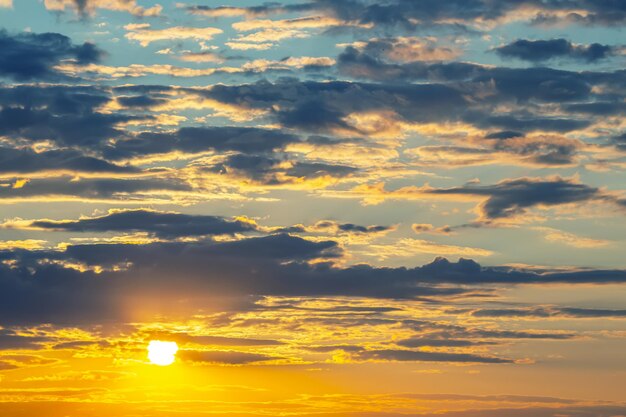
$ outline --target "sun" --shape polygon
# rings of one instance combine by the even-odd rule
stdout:
[[[152,340],[147,347],[148,351],[148,358],[152,364],[163,366],[171,365],[175,360],[175,355],[178,350],[177,342],[172,342]]]

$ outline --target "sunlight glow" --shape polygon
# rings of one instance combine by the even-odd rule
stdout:
[[[171,365],[175,360],[175,355],[178,350],[177,342],[172,342],[158,341],[152,340],[147,347],[148,351],[148,358],[152,364],[163,366]]]

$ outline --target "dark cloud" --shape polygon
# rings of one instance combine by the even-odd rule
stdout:
[[[294,4],[285,5],[275,2],[269,2],[260,6],[240,7],[222,6],[214,7],[203,5],[189,5],[185,8],[189,13],[194,14],[212,17],[233,16],[241,15],[254,16],[263,16],[278,13],[284,13],[313,10],[314,6],[312,3]]]
[[[476,64],[455,62],[445,63],[428,63],[417,61],[398,64],[388,62],[348,46],[338,59],[338,67],[340,72],[358,79],[370,79],[388,82],[395,80],[429,80],[435,82],[463,82],[456,87],[474,95],[488,84],[493,84],[497,93],[488,95],[487,100],[494,102],[505,100],[514,100],[522,103],[531,100],[545,102],[563,102],[586,99],[591,93],[591,83],[604,81],[602,73],[594,74],[596,78],[581,73],[545,68],[518,68],[488,67]]]
[[[439,413],[436,416],[447,417],[498,417],[502,416],[513,417],[559,417],[565,415],[573,417],[615,417],[626,412],[626,407],[619,405],[570,405],[572,406],[552,407],[532,407],[514,408],[500,408],[489,410],[478,410],[454,411]],[[433,415],[427,415],[425,414],[421,417],[436,417]]]
[[[92,341],[69,341],[67,342],[63,342],[55,344],[52,348],[56,350],[63,350],[67,349],[70,350],[81,349],[92,346],[96,346],[101,345],[105,346],[107,345],[106,341],[101,343]]]
[[[450,339],[438,339],[426,338],[418,337],[420,338],[415,338],[399,340],[396,344],[407,348],[430,347],[467,347],[474,346],[482,343],[470,340]]]
[[[542,40],[534,40],[519,39],[507,45],[502,46],[495,49],[498,55],[509,58],[515,58],[532,62],[540,62],[558,58],[563,58],[570,59],[592,63],[609,57],[615,53],[614,48],[608,45],[604,45],[597,43],[586,45],[576,45],[565,39],[559,38],[560,39]]]
[[[55,6],[49,6],[46,2],[46,7],[50,10],[56,11],[58,13],[64,12],[68,6],[84,20],[93,14],[99,8],[121,11],[125,11],[136,17],[158,16],[162,10],[161,6],[157,4],[152,7],[146,8],[140,6],[136,4],[136,0],[65,0]]]
[[[622,282],[626,279],[626,270],[586,270],[562,272],[544,271],[533,271],[504,267],[482,267],[473,260],[461,259],[455,263],[443,258],[437,258],[431,263],[418,268],[426,281],[460,283],[471,283],[475,284],[482,283],[532,284],[553,283],[599,283]]]
[[[371,233],[376,233],[393,230],[393,228],[389,226],[382,226],[378,225],[366,226],[358,225],[350,223],[339,223],[331,221],[321,221],[315,224],[315,228],[320,229],[330,229],[337,228],[338,231],[345,232],[366,234]]]
[[[473,363],[513,363],[513,360],[495,357],[483,356],[466,353],[455,353],[426,351],[406,350],[394,349],[386,349],[382,350],[369,350],[358,353],[359,359],[370,360],[400,361],[425,362],[450,362]]]
[[[193,93],[245,110],[263,110],[271,121],[280,123],[283,127],[318,133],[329,133],[356,136],[390,132],[397,122],[426,123],[465,122],[483,129],[526,132],[540,131],[567,132],[584,129],[596,122],[596,118],[582,117],[576,113],[549,115],[539,111],[541,104],[552,103],[565,107],[568,103],[585,104],[596,99],[593,87],[607,88],[613,85],[617,88],[624,82],[624,73],[582,73],[543,68],[492,68],[471,64],[426,64],[421,62],[404,64],[383,64],[404,67],[401,73],[384,71],[379,74],[372,72],[372,66],[346,66],[345,54],[339,60],[339,69],[356,77],[379,80],[379,84],[341,81],[325,82],[309,82],[285,79],[270,83],[266,81],[239,85],[217,85],[207,91],[197,90]],[[375,114],[385,118],[388,122],[368,127],[349,117],[356,114]],[[407,83],[408,80],[432,81],[428,83]],[[501,109],[509,107],[511,111],[503,113]],[[603,113],[595,117],[607,117]]]
[[[146,95],[138,95],[136,96],[121,96],[116,98],[116,101],[121,105],[125,107],[143,109],[149,108],[164,104],[168,101],[164,98],[153,97]]]
[[[137,120],[150,120],[150,116],[133,116],[122,113],[101,113],[97,109],[111,101],[110,93],[105,89],[93,87],[45,86],[0,87],[0,134],[15,139],[27,139],[33,141],[53,141],[60,146],[81,146],[92,147],[105,140],[122,137],[125,133],[116,126],[125,122]]]
[[[381,3],[369,0],[317,0],[310,3],[312,7],[323,10],[345,20],[369,23],[379,26],[397,26],[409,29],[414,29],[423,25],[442,24],[449,20],[457,20],[470,24],[478,19],[485,21],[492,21],[527,8],[540,9],[535,18],[536,22],[547,23],[563,20],[576,23],[596,25],[618,25],[626,21],[626,8],[620,1],[608,0],[575,0],[569,1],[547,0],[521,0],[506,2],[494,2],[487,0],[456,0],[441,2],[434,0],[392,0]],[[564,17],[557,17],[556,12],[567,12],[572,11]]]
[[[17,85],[13,86],[0,86],[0,104],[4,107],[10,107],[28,109],[40,109],[44,108],[52,114],[60,116],[69,115],[76,115],[92,113],[99,107],[104,105],[111,101],[110,93],[107,89],[96,86],[39,85]]]
[[[227,346],[236,346],[240,347],[247,346],[274,346],[283,345],[284,343],[280,341],[271,339],[263,339],[247,338],[231,337],[207,335],[192,335],[185,333],[159,332],[150,332],[145,335],[145,339],[167,341],[174,341],[180,344],[193,344],[204,345]]]
[[[202,169],[215,173],[244,178],[251,182],[266,185],[277,185],[301,182],[302,179],[312,179],[324,177],[340,178],[348,176],[358,170],[355,168],[343,165],[333,165],[324,163],[283,160],[259,155],[253,155],[236,154],[227,157],[224,161]]]
[[[626,133],[616,136],[612,137],[609,139],[610,143],[620,150],[625,150],[626,152]]]
[[[621,270],[589,270],[565,272],[538,272],[507,268],[482,267],[474,261],[462,259],[455,263],[440,258],[429,264],[415,268],[380,268],[364,265],[347,267],[333,266],[325,262],[307,263],[311,260],[338,258],[342,253],[336,242],[330,241],[313,242],[287,235],[275,235],[264,237],[222,242],[199,242],[157,243],[142,245],[105,244],[69,246],[62,251],[0,251],[0,260],[11,260],[0,265],[0,320],[1,324],[96,322],[122,320],[129,304],[150,306],[147,311],[174,316],[212,307],[226,311],[233,309],[249,309],[257,296],[343,296],[402,299],[415,299],[480,294],[480,284],[603,283],[626,283],[626,272]],[[564,333],[551,336],[546,334],[493,331],[470,335],[488,338],[568,338]],[[457,333],[448,339],[467,339],[467,334]],[[344,318],[338,318],[340,325],[350,325]]]
[[[481,309],[472,311],[472,316],[481,317],[524,317],[535,318],[558,317],[585,318],[622,318],[626,317],[626,310],[597,309],[587,308],[561,307],[547,307],[543,308],[527,308],[523,309],[517,308]]]
[[[337,63],[339,71],[343,74],[358,79],[367,79],[390,82],[397,80],[426,79],[437,81],[457,81],[470,79],[488,71],[484,67],[474,64],[454,62],[448,63],[430,63],[422,61],[416,61],[400,63],[387,61],[375,51],[373,53],[367,50],[360,50],[349,45],[339,56]]]
[[[87,146],[96,144],[107,139],[119,137],[124,133],[115,127],[119,123],[126,122],[138,118],[119,114],[84,113],[79,115],[56,115],[47,110],[13,107],[4,107],[0,112],[0,134],[18,138],[26,138],[35,141],[52,140],[62,145],[80,145]]]
[[[41,344],[51,340],[49,337],[31,334],[29,335],[19,334],[12,330],[6,329],[0,329],[0,350],[36,349],[40,348]]]
[[[360,346],[354,345],[326,345],[322,346],[313,346],[305,347],[305,349],[314,352],[326,353],[331,352],[337,351],[352,352],[360,352],[364,350],[364,348]]]
[[[197,153],[212,150],[219,152],[233,151],[253,154],[270,152],[280,149],[289,144],[301,141],[297,136],[276,130],[269,130],[256,128],[236,127],[186,127],[172,133],[163,133],[143,132],[130,139],[117,141],[114,145],[105,147],[102,153],[109,159],[123,159],[176,151],[188,153]]]
[[[269,111],[275,119],[287,127],[303,129],[314,132],[325,132],[337,130],[360,134],[365,133],[347,122],[344,118],[353,113],[384,111],[393,111],[406,120],[417,121],[429,121],[446,120],[452,117],[453,109],[460,111],[468,104],[460,91],[447,86],[434,84],[385,85],[342,82],[303,82],[287,78],[274,84],[264,81],[253,84],[229,86],[217,85],[207,92],[196,92],[221,102],[246,108],[261,109]]]
[[[596,101],[597,102],[583,103],[574,103],[563,106],[565,111],[573,113],[580,113],[595,116],[612,116],[626,113],[626,103],[618,102]]]
[[[33,179],[21,184],[13,180],[4,187],[0,187],[0,199],[22,199],[52,197],[68,197],[78,199],[128,199],[132,193],[136,198],[147,197],[147,193],[158,191],[168,192],[185,191],[191,191],[192,187],[187,183],[177,180],[153,178],[122,179],[108,178],[104,179],[96,178],[87,178],[75,179],[71,177],[60,177],[56,178],[49,178]]]
[[[45,171],[69,171],[91,173],[130,173],[139,172],[135,167],[116,165],[98,158],[83,155],[78,151],[66,149],[52,150],[40,152],[36,152],[29,148],[19,148],[0,147],[0,173],[29,173]]]
[[[583,129],[591,125],[592,120],[582,120],[567,118],[543,117],[535,115],[524,114],[525,112],[512,113],[514,114],[497,115],[474,113],[468,113],[465,117],[465,121],[486,129],[494,128],[512,130],[520,130],[526,132],[540,131],[564,133]]]
[[[619,207],[626,207],[626,200],[621,199],[598,188],[586,185],[571,179],[556,177],[551,177],[546,179],[536,178],[524,178],[504,180],[494,185],[486,185],[468,184],[464,186],[445,189],[434,189],[427,192],[431,194],[446,195],[465,195],[484,196],[488,199],[480,205],[481,218],[486,221],[518,217],[526,213],[528,209],[539,206],[546,207],[553,207],[573,203],[581,203],[597,201],[609,202]]]
[[[17,81],[44,80],[60,80],[66,77],[53,68],[63,59],[73,59],[79,66],[98,62],[104,53],[93,44],[87,42],[81,45],[74,45],[69,37],[56,33],[46,33],[38,34],[25,32],[11,35],[4,30],[0,30],[0,75],[12,78]]]
[[[626,9],[619,0],[572,0],[568,1],[550,0],[520,0],[504,2],[495,2],[487,0],[453,0],[442,2],[435,0],[389,0],[381,3],[371,0],[314,0],[294,5],[275,3],[254,7],[213,7],[197,5],[188,6],[188,10],[192,13],[215,17],[233,15],[242,15],[255,16],[280,13],[316,11],[346,21],[368,24],[387,29],[393,27],[410,30],[436,26],[455,27],[460,30],[466,29],[463,25],[471,25],[476,21],[495,21],[509,15],[521,14],[522,10],[537,10],[536,14],[528,18],[537,23],[554,23],[560,21],[593,25],[618,25],[626,20]],[[451,20],[459,22],[451,25]]]
[[[168,213],[140,209],[136,210],[127,210],[111,212],[104,216],[91,218],[83,218],[74,221],[68,220],[61,221],[39,220],[31,222],[29,226],[38,228],[76,232],[146,232],[160,238],[173,238],[189,236],[230,235],[257,230],[253,224],[237,220],[228,220],[224,217],[200,215],[190,215],[178,213]]]
[[[209,351],[187,350],[182,350],[177,353],[177,357],[178,357],[185,361],[200,363],[216,364],[237,365],[241,365],[268,361],[278,359],[280,358],[257,353],[230,351]]]
[[[485,328],[471,328],[458,325],[421,321],[403,320],[402,325],[420,333],[415,336],[407,339],[403,339],[396,342],[398,345],[412,348],[425,346],[438,347],[457,347],[492,344],[500,343],[504,340],[520,339],[539,340],[568,340],[576,337],[576,334],[563,332],[548,332],[500,330]]]
[[[501,131],[499,132],[495,132],[487,135],[485,139],[507,139],[521,137],[525,137],[524,133],[513,131]]]

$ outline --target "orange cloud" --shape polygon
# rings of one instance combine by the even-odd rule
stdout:
[[[164,29],[150,29],[150,24],[129,24],[124,27],[128,32],[125,36],[127,39],[139,42],[141,46],[147,47],[151,42],[167,40],[169,41],[187,39],[192,39],[198,41],[205,41],[212,40],[217,35],[223,33],[221,29],[210,27],[201,28],[177,26]]]

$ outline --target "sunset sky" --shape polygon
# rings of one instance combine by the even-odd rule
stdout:
[[[626,1],[620,0],[223,0],[0,0],[0,417],[402,417],[625,417],[626,409]]]

